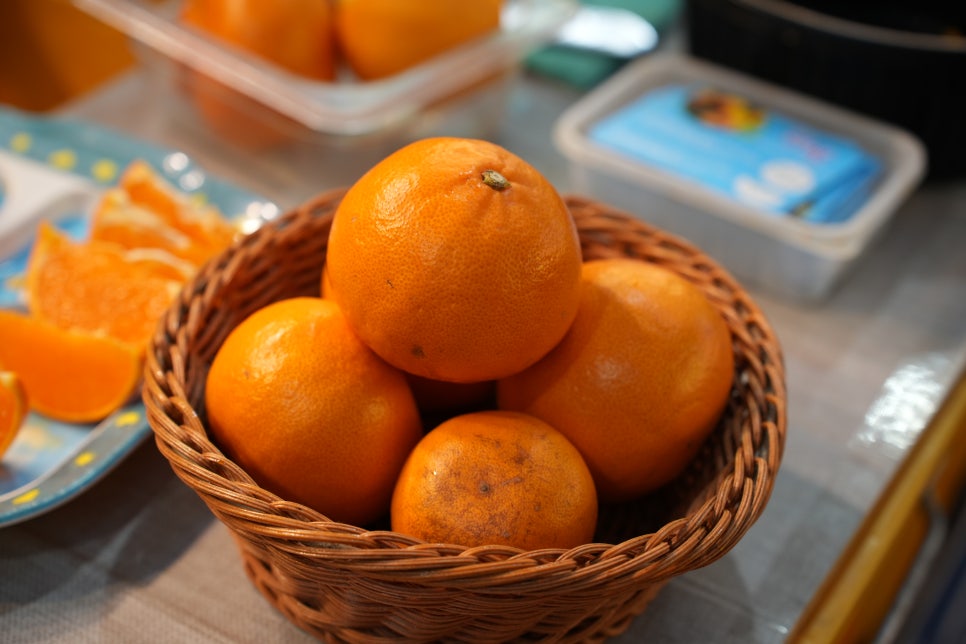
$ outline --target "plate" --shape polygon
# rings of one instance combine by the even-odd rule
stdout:
[[[86,235],[90,210],[103,190],[114,184],[125,167],[137,158],[147,161],[169,182],[195,198],[210,202],[248,231],[279,213],[275,204],[209,175],[186,154],[130,138],[87,122],[39,117],[0,107],[0,308],[24,309],[23,295],[18,287],[18,278],[23,272],[37,223],[44,218],[77,239]],[[142,403],[136,399],[98,424],[66,424],[30,412],[15,440],[0,460],[0,527],[24,521],[48,511],[75,497],[106,474],[152,433]]]

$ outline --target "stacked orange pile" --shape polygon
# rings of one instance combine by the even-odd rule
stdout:
[[[321,296],[282,300],[253,313],[227,337],[210,367],[205,400],[212,438],[261,485],[287,499],[304,503],[334,520],[368,527],[388,515],[393,530],[427,540],[465,545],[506,544],[526,549],[575,546],[592,540],[599,503],[626,501],[657,489],[679,474],[717,423],[730,397],[734,368],[731,336],[725,321],[701,291],[679,275],[639,259],[620,258],[583,262],[577,230],[562,198],[536,169],[501,147],[478,140],[438,138],[416,142],[387,157],[352,185],[337,209],[330,234]]]

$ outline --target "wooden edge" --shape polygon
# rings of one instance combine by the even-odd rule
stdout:
[[[870,642],[875,641],[927,540],[935,537],[935,517],[937,510],[948,516],[966,480],[966,441],[962,440],[966,430],[966,371],[961,371],[931,420],[853,536],[829,574],[797,622],[787,641],[793,644]]]

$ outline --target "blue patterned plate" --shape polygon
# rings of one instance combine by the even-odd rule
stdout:
[[[226,216],[238,220],[243,229],[250,229],[279,212],[275,205],[208,175],[183,153],[160,148],[91,124],[71,120],[41,118],[0,107],[0,308],[23,308],[23,300],[18,281],[23,272],[37,222],[47,219],[77,239],[87,232],[89,210],[103,190],[114,183],[127,164],[141,158],[154,166],[167,180],[185,192],[216,205]],[[31,412],[8,451],[0,459],[0,528],[44,513],[75,497],[114,467],[151,433],[141,401],[137,399],[102,422],[90,425],[66,424]]]

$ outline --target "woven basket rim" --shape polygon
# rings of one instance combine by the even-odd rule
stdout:
[[[763,408],[742,422],[749,426],[734,446],[734,464],[720,475],[698,507],[652,531],[613,543],[588,543],[575,548],[532,551],[494,545],[475,547],[431,543],[387,530],[373,530],[329,520],[321,513],[262,489],[208,438],[198,410],[190,399],[198,394],[199,383],[185,380],[191,367],[193,339],[184,330],[211,313],[200,303],[219,291],[267,243],[297,232],[302,221],[331,212],[346,188],[323,192],[238,241],[198,271],[163,317],[150,344],[145,367],[144,401],[157,446],[179,476],[235,534],[244,552],[250,540],[277,540],[273,547],[308,561],[335,566],[360,566],[383,578],[399,577],[411,580],[416,573],[436,572],[437,583],[447,572],[469,584],[479,577],[481,589],[522,583],[543,576],[549,593],[562,575],[572,577],[587,567],[618,568],[632,564],[635,577],[657,580],[682,572],[680,562],[688,570],[709,564],[727,552],[759,516],[767,502],[783,453],[787,426],[784,362],[777,336],[753,299],[730,274],[693,244],[586,196],[563,194],[577,221],[582,210],[603,209],[595,228],[581,229],[582,240],[605,234],[632,239],[641,235],[659,236],[654,253],[685,257],[695,274],[712,274],[709,297],[721,308],[723,300],[729,302],[728,320],[734,336],[753,347],[740,378],[753,380]],[[682,555],[673,566],[665,563],[674,552]]]

